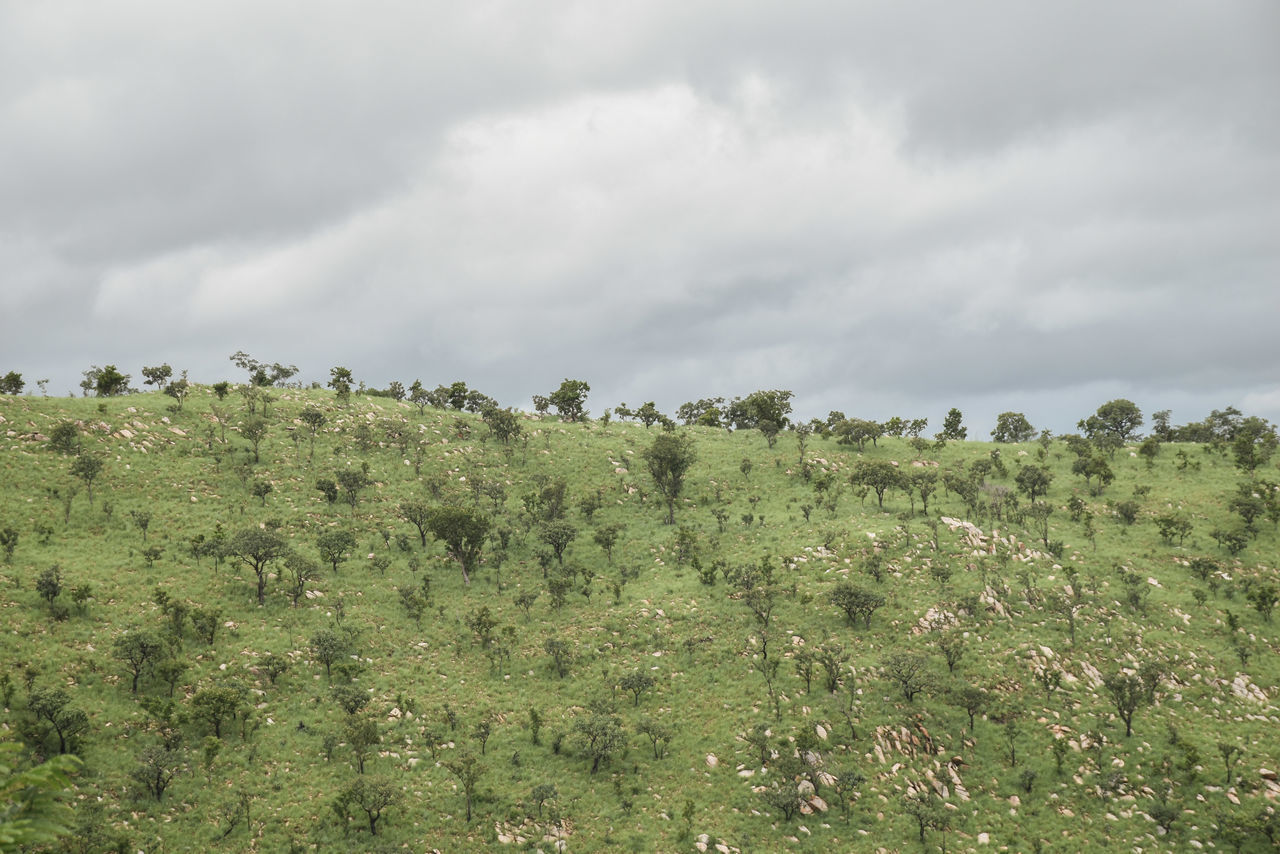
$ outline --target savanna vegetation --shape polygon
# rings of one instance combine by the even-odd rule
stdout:
[[[1018,412],[1003,413],[985,443],[954,408],[931,437],[925,419],[831,416],[797,423],[787,390],[689,402],[669,417],[651,403],[590,414],[588,383],[569,379],[521,413],[461,383],[368,389],[337,367],[325,387],[290,384],[298,369],[234,354],[247,380],[200,386],[166,365],[143,368],[144,393],[113,365],[86,371],[83,399],[24,395],[21,375],[7,375],[0,400],[0,700],[0,850],[147,850],[1112,851],[1273,850],[1280,837],[1277,624],[1280,505],[1273,425],[1228,408],[1185,426],[1116,400],[1081,418],[1078,435],[1050,436]]]

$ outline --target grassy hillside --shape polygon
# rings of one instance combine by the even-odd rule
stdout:
[[[863,449],[784,431],[772,448],[759,433],[689,427],[696,454],[671,524],[643,457],[662,428],[521,418],[522,437],[503,445],[476,416],[363,396],[342,407],[329,392],[273,390],[256,459],[245,401],[196,386],[180,413],[160,393],[90,400],[0,396],[0,525],[18,538],[1,570],[3,737],[25,743],[27,765],[66,747],[85,759],[72,796],[76,831],[56,850],[378,850],[887,851],[1270,850],[1280,836],[1277,631],[1271,616],[1279,543],[1263,486],[1254,530],[1234,557],[1212,534],[1241,527],[1230,502],[1244,479],[1229,455],[1201,445],[1164,445],[1151,462],[1124,447],[1108,460],[1115,479],[1098,493],[1071,471],[1077,455],[1062,441],[1017,445],[884,439]],[[445,546],[404,519],[403,504],[457,505],[492,522],[469,586]],[[899,488],[861,493],[850,477],[867,461],[893,461],[898,472],[939,474],[929,505]],[[295,556],[266,562],[261,607],[253,566],[226,550],[244,532],[277,533]],[[1042,511],[1017,492],[1019,472],[1038,464],[1053,473]],[[355,543],[334,572],[317,547],[322,534],[350,532]],[[368,485],[331,503],[316,484],[364,472]],[[72,474],[88,455],[104,463],[91,488]],[[1162,538],[1156,518],[1189,522],[1191,531]],[[984,484],[969,503],[942,482]],[[50,447],[61,429],[80,456]],[[314,440],[302,412],[324,414]],[[601,543],[616,525],[611,558]],[[1130,736],[1118,708],[1132,707]]]

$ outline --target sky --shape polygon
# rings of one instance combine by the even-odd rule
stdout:
[[[1106,2],[729,0],[382,2],[0,1],[0,368],[69,395],[90,366],[114,364],[142,386],[141,367],[167,363],[199,382],[242,379],[231,353],[299,366],[299,380],[324,382],[338,364],[369,385],[463,382],[521,409],[570,377],[590,383],[589,410],[654,400],[667,413],[689,400],[789,388],[798,416],[928,417],[933,432],[951,406],[961,408],[972,437],[986,437],[1000,411],[1023,411],[1035,426],[1066,432],[1105,401],[1122,396],[1184,424],[1228,405],[1280,422],[1280,5],[1271,0]]]

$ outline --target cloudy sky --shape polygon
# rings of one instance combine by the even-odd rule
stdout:
[[[999,411],[1014,409],[1059,433],[1114,396],[1190,421],[1229,404],[1280,422],[1280,6],[1272,0],[1030,3],[1024,0],[841,2],[487,0],[377,3],[0,0],[0,368],[50,380],[49,393],[69,394],[89,365],[114,364],[140,382],[140,367],[167,362],[202,382],[239,378],[231,352],[299,365],[302,379],[323,381],[340,364],[370,385],[461,380],[517,407],[572,376],[590,382],[590,409],[653,399],[667,412],[688,399],[788,387],[805,417],[837,409],[862,417],[929,416],[933,430],[951,405],[963,409],[972,434],[986,435]]]

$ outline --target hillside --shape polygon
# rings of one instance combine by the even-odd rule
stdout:
[[[759,432],[677,427],[697,456],[670,511],[645,462],[663,428],[517,415],[518,435],[503,443],[478,415],[359,395],[343,406],[328,391],[272,389],[269,403],[194,386],[180,412],[160,393],[81,399],[0,396],[0,528],[14,548],[1,567],[3,737],[24,743],[24,766],[67,749],[85,760],[71,796],[73,833],[52,850],[184,850],[1077,851],[1272,850],[1279,835],[1280,667],[1277,663],[1275,463],[1242,473],[1227,447],[1166,442],[1150,458],[1132,444],[1088,457],[1105,461],[1113,480],[1072,473],[1079,446],[1059,439],[1015,444],[882,438],[863,447],[784,430],[772,447]]]

